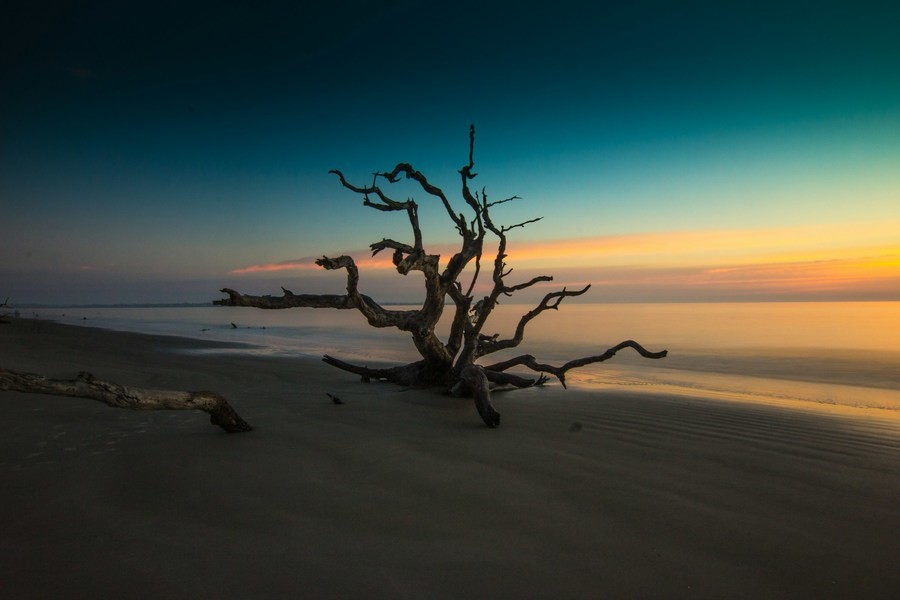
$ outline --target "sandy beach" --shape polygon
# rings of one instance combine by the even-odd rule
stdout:
[[[551,387],[494,394],[494,404],[504,417],[499,430],[485,429],[470,401],[358,379],[313,360],[192,352],[211,343],[22,320],[0,326],[0,366],[68,379],[84,369],[101,378],[139,387],[219,391],[256,430],[247,434],[225,434],[198,411],[140,412],[110,408],[91,400],[0,392],[4,418],[0,422],[0,580],[4,596],[19,598],[165,597],[170,598],[890,598],[900,589],[900,417],[890,411],[838,414],[671,394]]]

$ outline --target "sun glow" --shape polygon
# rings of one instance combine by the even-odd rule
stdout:
[[[738,295],[743,297],[772,296],[784,297],[817,295],[824,298],[831,294],[847,296],[900,297],[900,249],[896,242],[899,222],[837,224],[768,229],[679,231],[608,236],[576,239],[510,242],[505,263],[516,270],[509,283],[538,274],[554,275],[554,281],[541,287],[582,286],[590,281],[610,292],[617,290],[642,290],[645,295],[655,288],[663,300],[668,290],[683,293]],[[320,270],[313,257],[254,265],[231,270],[232,275],[250,275],[274,272]],[[360,271],[369,271],[378,278],[389,278],[394,268],[390,256],[382,254],[371,257],[366,249],[353,253]],[[441,243],[428,249],[442,256],[443,265],[459,247]],[[493,248],[486,244],[481,268],[494,259]],[[483,271],[480,289],[491,282]]]
[[[510,245],[508,261],[525,266],[540,266],[564,263],[571,266],[604,264],[613,265],[650,263],[657,265],[753,264],[775,262],[794,262],[843,258],[849,256],[888,256],[900,254],[896,244],[900,222],[874,223],[868,222],[783,228],[730,230],[679,231],[561,240],[551,240]]]

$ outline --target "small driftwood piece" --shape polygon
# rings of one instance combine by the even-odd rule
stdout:
[[[3,313],[1,314],[0,315],[0,324],[9,324],[10,322],[8,319],[8,313]],[[9,298],[7,297],[5,301],[1,304],[0,303],[0,307],[4,307],[8,306],[8,304]]]
[[[134,388],[98,379],[88,372],[80,372],[76,378],[70,380],[52,379],[36,374],[4,369],[0,369],[0,390],[65,396],[92,399],[112,407],[139,410],[200,410],[210,414],[210,422],[230,433],[251,431],[252,427],[234,410],[223,396],[213,391],[177,391]]]

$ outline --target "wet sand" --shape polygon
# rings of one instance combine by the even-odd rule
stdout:
[[[173,597],[457,598],[461,597],[890,598],[900,589],[900,420],[889,411],[863,411],[850,415],[664,393],[555,386],[495,394],[493,402],[504,418],[499,430],[485,429],[470,401],[358,379],[313,360],[189,352],[211,344],[182,338],[144,336],[43,322],[22,321],[0,326],[0,366],[67,378],[84,369],[101,378],[139,387],[217,390],[257,429],[247,434],[225,434],[199,412],[131,412],[87,400],[0,392],[0,581],[5,595],[18,598]],[[336,406],[325,393],[344,401]]]

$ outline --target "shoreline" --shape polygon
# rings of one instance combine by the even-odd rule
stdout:
[[[570,390],[627,392],[637,389],[647,393],[705,398],[714,401],[758,404],[844,415],[852,418],[900,420],[900,390],[892,388],[893,382],[874,382],[869,385],[834,378],[826,379],[814,377],[815,373],[796,372],[799,377],[767,371],[765,375],[756,373],[744,374],[735,365],[725,370],[701,370],[692,357],[687,364],[670,365],[684,357],[675,352],[660,362],[637,359],[626,352],[609,362],[573,370],[567,376]],[[65,322],[56,318],[40,319],[21,318],[21,324],[31,323],[31,328],[39,328],[47,322],[65,327],[168,339],[172,340],[171,351],[196,356],[243,358],[254,357],[317,363],[324,353],[340,354],[348,361],[388,367],[406,362],[391,354],[396,352],[396,341],[384,351],[394,360],[372,357],[367,351],[357,350],[348,352],[323,346],[320,352],[292,352],[274,351],[263,344],[246,341],[230,341],[203,335],[207,330],[179,333],[154,333],[93,325],[82,321]],[[838,355],[837,349],[819,353],[833,361]],[[834,366],[836,370],[847,370],[848,364]],[[520,374],[528,376],[534,373],[524,369]],[[827,372],[829,368],[818,366],[819,371]],[[892,370],[882,365],[879,372]]]
[[[0,566],[4,589],[20,598],[121,596],[136,591],[155,597],[429,597],[678,597],[785,598],[892,597],[900,583],[895,564],[900,526],[900,426],[895,422],[642,390],[563,389],[557,385],[495,394],[493,402],[504,418],[498,430],[484,428],[471,401],[374,382],[369,384],[313,359],[174,352],[209,345],[189,338],[143,335],[43,322],[37,332],[18,325],[0,325],[0,366],[68,378],[83,369],[125,385],[170,389],[211,389],[221,393],[256,430],[227,435],[196,411],[130,411],[110,408],[93,401],[8,392],[0,394],[6,418],[0,421],[0,546],[7,558]],[[337,394],[345,403],[335,406],[325,393]]]

